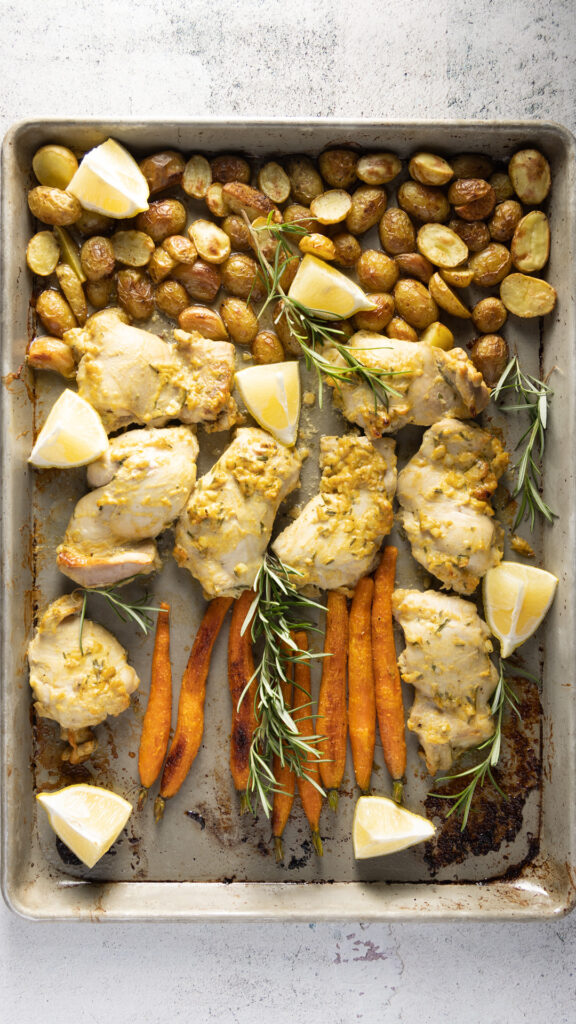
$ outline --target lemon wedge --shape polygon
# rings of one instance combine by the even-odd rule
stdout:
[[[137,163],[124,147],[111,138],[105,142],[86,153],[66,190],[76,197],[84,208],[117,219],[129,217],[148,209],[149,186]]]
[[[107,435],[99,415],[87,401],[70,389],[66,389],[52,407],[36,441],[28,461],[37,468],[71,468],[89,464],[94,461],[107,451],[109,444]]]
[[[292,446],[296,441],[300,408],[300,381],[297,361],[284,362],[252,366],[235,373],[235,382],[247,408],[259,425],[286,446]]]
[[[110,848],[124,827],[132,811],[132,805],[114,792],[100,787],[84,784],[75,784],[54,792],[37,794],[37,800],[46,810],[50,824],[57,835],[81,861],[91,869]]]
[[[515,562],[503,561],[497,566],[488,570],[483,580],[483,593],[485,616],[491,631],[500,641],[502,658],[506,658],[535,632],[549,610],[557,588],[558,578],[551,573],[536,567]]]
[[[303,259],[288,292],[289,298],[298,302],[310,309],[320,318],[328,320],[346,318],[362,310],[375,309],[374,305],[360,287],[344,274],[312,254],[306,254]]]
[[[380,796],[362,796],[357,800],[353,822],[353,846],[356,859],[362,859],[394,853],[431,838],[436,830],[429,820],[400,806],[390,799]]]

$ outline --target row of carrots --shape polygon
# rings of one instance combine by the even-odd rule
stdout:
[[[282,859],[282,837],[298,790],[318,854],[322,853],[319,825],[323,801],[319,786],[327,790],[330,806],[336,809],[346,761],[347,737],[349,733],[356,782],[362,793],[369,792],[378,722],[385,763],[393,782],[394,797],[400,802],[406,765],[405,727],[401,688],[396,659],[392,621],[392,594],[394,587],[397,549],[387,546],[374,576],[361,579],[355,589],[349,612],[345,595],[328,592],[324,652],[316,722],[318,757],[309,754],[302,766],[305,775],[297,777],[276,755],[272,766],[276,783],[272,812],[272,827],[277,859]],[[169,606],[163,603],[158,618],[152,666],[151,690],[141,737],[138,765],[142,787],[139,805],[163,769],[159,795],[155,802],[156,821],[161,817],[166,801],[180,789],[198,752],[203,735],[206,686],[212,651],[228,610],[233,605],[228,648],[228,678],[232,702],[230,762],[232,778],[238,793],[246,794],[249,783],[249,753],[257,721],[253,656],[250,629],[241,632],[254,597],[248,589],[236,600],[218,597],[209,603],[195,639],[182,680],[176,728],[165,762],[170,732],[172,701],[170,650]],[[304,658],[292,662],[283,687],[284,705],[292,710],[292,718],[306,735],[316,732],[310,715],[311,699],[310,665]],[[297,630],[292,637],[299,651],[308,651],[307,632]]]

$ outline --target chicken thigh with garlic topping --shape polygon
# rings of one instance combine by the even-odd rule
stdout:
[[[411,543],[413,557],[446,586],[464,594],[471,594],[490,567],[498,564],[503,556],[504,531],[495,519],[490,500],[508,464],[509,458],[497,437],[475,425],[446,417],[424,433],[420,449],[399,474],[397,494],[401,508],[400,519]]]
[[[82,497],[76,506],[57,554],[58,566],[63,573],[85,587],[107,586],[141,573],[151,573],[160,567],[155,538],[181,514],[195,482],[198,444],[192,428],[183,426],[158,429],[133,430],[112,439],[108,451],[88,467],[88,483],[96,489]]]
[[[179,565],[187,569],[201,583],[205,597],[236,596],[244,589],[251,587],[261,566],[279,504],[298,484],[301,461],[296,451],[281,444],[265,431],[257,428],[240,428],[232,442],[208,473],[199,480],[177,525],[174,555]]]
[[[51,339],[38,338],[31,346],[27,361],[41,369],[53,369],[71,376],[70,368],[64,357],[66,345],[77,362],[76,378],[79,394],[97,409],[108,433],[133,424],[162,426],[171,419],[178,419],[185,423],[210,423],[214,429],[226,429],[238,420],[236,404],[231,396],[234,373],[234,347],[230,342],[208,340],[197,332],[174,331],[175,343],[167,341],[153,333],[130,325],[121,310],[111,308],[100,311],[89,318],[85,326],[69,330],[55,349]]]
[[[387,404],[379,400],[375,403],[374,393],[368,384],[360,380],[334,381],[334,403],[348,420],[361,426],[370,438],[377,438],[386,433],[392,433],[409,424],[428,426],[447,415],[465,419],[475,416],[487,406],[491,394],[482,377],[461,347],[447,352],[422,342],[416,343],[393,339],[368,331],[359,331],[350,338],[348,346],[355,358],[369,369],[389,371],[382,379],[391,389],[387,397]],[[335,366],[341,367],[347,365],[339,352],[327,344],[322,355]]]
[[[473,603],[462,598],[433,591],[397,590],[393,596],[393,615],[404,631],[406,646],[398,662],[403,681],[414,686],[417,694],[408,719],[408,728],[417,734],[424,750],[428,771],[432,774],[450,769],[456,757],[465,750],[477,746],[492,735],[494,728],[489,702],[498,682],[498,674],[489,656],[492,650],[489,628],[479,616]]]
[[[272,548],[280,559],[301,574],[293,579],[297,587],[314,585],[323,589],[350,588],[373,568],[384,536],[391,530],[393,521],[392,503],[396,486],[396,469],[395,442],[389,439],[372,443],[365,436],[322,437],[320,444],[320,466],[322,470],[319,493],[308,502],[298,517],[273,542]]]
[[[35,698],[35,709],[38,715],[57,721],[75,750],[77,739],[86,742],[87,731],[105,720],[108,715],[116,716],[128,708],[131,694],[139,686],[139,679],[133,668],[127,663],[125,650],[110,632],[95,622],[85,618],[82,628],[82,649],[80,645],[80,617],[83,605],[82,594],[75,593],[63,596],[52,603],[42,615],[35,635],[29,645],[27,654],[30,668],[30,682]],[[89,741],[91,753],[95,745],[94,741]]]

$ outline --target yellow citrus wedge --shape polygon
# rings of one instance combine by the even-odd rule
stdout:
[[[296,441],[300,408],[300,382],[298,364],[295,360],[286,362],[258,365],[249,367],[236,373],[235,382],[247,408],[259,425],[286,446],[292,446]]]
[[[390,799],[382,796],[362,796],[357,800],[353,822],[353,846],[356,859],[362,859],[390,854],[429,839],[434,835],[435,830],[431,821],[400,806]]]
[[[116,219],[129,217],[148,209],[149,186],[137,163],[124,147],[111,138],[105,142],[86,153],[66,190],[74,195],[85,209],[97,212]]]
[[[88,402],[73,391],[66,389],[53,406],[41,430],[28,461],[37,468],[71,468],[89,464],[94,461],[107,451],[109,444],[107,435],[99,415]]]
[[[483,580],[483,593],[485,616],[491,631],[500,641],[502,658],[506,658],[535,632],[549,610],[557,588],[558,578],[551,573],[533,566],[514,562],[504,561],[497,566],[488,570]]]
[[[349,317],[362,310],[374,309],[375,305],[357,284],[345,275],[314,255],[306,254],[303,259],[288,292],[289,298],[298,302],[310,309],[320,318],[329,320]]]
[[[81,861],[91,868],[110,849],[124,827],[132,811],[132,805],[114,792],[100,787],[84,784],[75,784],[55,792],[37,794],[37,799],[47,813],[50,824],[57,835]]]

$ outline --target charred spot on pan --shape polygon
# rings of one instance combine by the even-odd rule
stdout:
[[[55,842],[56,849],[61,860],[68,866],[82,866],[82,862],[57,836]]]
[[[205,830],[206,824],[205,818],[198,812],[194,811],[186,810],[185,815],[197,822],[200,826],[200,830],[203,831]]]
[[[498,784],[506,795],[505,799],[488,781],[482,789],[477,789],[466,829],[461,830],[461,821],[457,814],[447,817],[452,803],[429,795],[425,805],[428,818],[440,819],[436,835],[425,847],[424,858],[433,876],[444,867],[464,862],[469,856],[482,856],[500,849],[501,845],[512,843],[522,828],[524,806],[529,793],[539,786],[542,768],[539,747],[541,706],[536,685],[527,680],[516,678],[513,683],[519,702],[520,718],[508,711],[503,730],[503,743],[500,765],[494,774]],[[462,779],[456,779],[442,787],[442,792],[458,792],[462,786]],[[520,863],[507,870],[517,875],[528,862],[525,857]],[[529,837],[529,851],[537,852],[538,838]]]
[[[312,843],[307,839],[302,842],[301,847],[304,856],[298,858],[293,854],[287,866],[289,870],[304,868],[309,862],[313,852]]]

